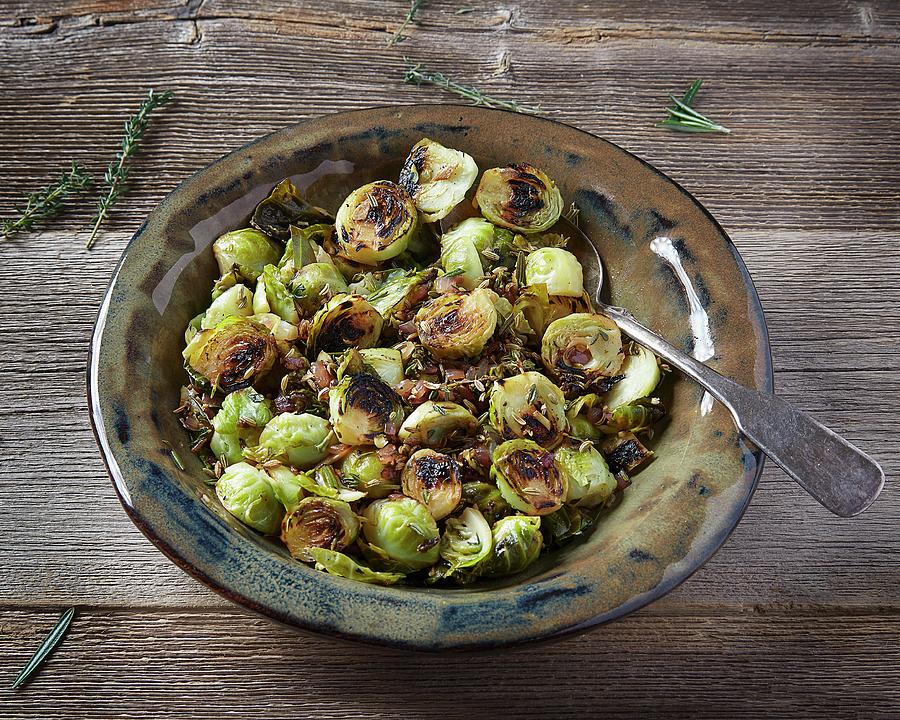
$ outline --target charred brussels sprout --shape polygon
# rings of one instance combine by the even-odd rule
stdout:
[[[423,449],[415,452],[408,460],[402,472],[402,486],[404,494],[419,501],[426,506],[435,520],[441,520],[452,512],[460,502],[462,495],[462,485],[459,466],[455,460],[449,456],[429,449]]]
[[[322,497],[310,496],[301,500],[295,508],[285,515],[281,527],[281,538],[294,558],[308,562],[313,561],[313,556],[308,552],[308,548],[322,548],[339,551],[347,547],[356,540],[360,527],[359,520],[347,502]]]
[[[494,485],[484,482],[475,481],[463,483],[463,501],[478,508],[487,521],[491,524],[497,520],[513,512],[510,506],[503,498],[498,488]]]
[[[543,537],[540,531],[541,517],[517,515],[503,518],[494,523],[492,530],[492,538],[493,546],[491,554],[477,567],[480,575],[498,577],[521,572],[534,562],[540,554],[543,544]]]
[[[246,463],[237,463],[227,468],[216,483],[216,494],[227,511],[247,525],[267,535],[276,533],[281,522],[284,511],[265,473]]]
[[[279,459],[285,460],[292,466],[303,469],[311,467],[324,458],[326,454],[326,445],[331,435],[331,427],[327,420],[308,413],[283,413],[276,416],[266,424],[260,435],[258,447],[254,448],[253,455],[261,460]]]
[[[403,188],[390,181],[376,181],[351,192],[338,211],[336,221],[336,241],[340,254],[349,260],[368,265],[375,265],[395,257],[406,249],[417,227],[418,212],[412,199]]]
[[[656,357],[648,350],[636,344],[632,343],[618,372],[625,377],[614,385],[605,398],[605,403],[612,412],[623,405],[630,403],[647,396],[655,389],[660,379],[660,370]]]
[[[438,560],[440,536],[436,522],[426,507],[415,499],[407,497],[392,497],[373,502],[364,511],[365,522],[363,526],[363,532],[368,543],[377,548],[376,553],[382,556],[386,565],[390,565],[392,569],[404,572],[412,572],[429,567]]]
[[[548,326],[543,337],[541,355],[545,367],[556,375],[564,389],[574,390],[583,389],[595,379],[614,375],[621,366],[624,357],[620,332],[614,321],[604,315],[593,313],[577,313],[556,320]]]
[[[393,469],[383,463],[376,452],[371,450],[358,449],[350,453],[343,461],[340,468],[345,484],[365,493],[368,499],[380,499],[400,491],[400,485],[396,482]]]
[[[214,433],[210,442],[210,448],[214,456],[226,465],[239,462],[242,457],[241,439],[253,438],[272,418],[272,411],[268,400],[250,387],[234,392],[226,396],[219,411],[212,419]]]
[[[359,582],[388,586],[393,585],[404,579],[405,575],[401,573],[378,572],[359,564],[345,554],[325,548],[308,547],[305,552],[315,563],[315,568],[341,577]]]
[[[494,383],[490,395],[489,419],[492,426],[506,439],[528,438],[546,447],[554,447],[567,430],[566,403],[562,391],[541,373],[530,371]]]
[[[493,244],[495,232],[495,226],[483,218],[470,218],[461,222],[441,236],[441,265],[446,273],[460,273],[465,287],[470,290],[475,288],[484,276],[483,252]]]
[[[497,321],[497,313],[494,303],[495,292],[484,289],[477,289],[469,293],[443,295],[432,300],[420,309],[416,315],[415,322],[419,340],[435,357],[443,359],[457,359],[465,357],[477,357],[494,334]]]
[[[262,273],[264,266],[278,262],[281,252],[277,244],[260,231],[250,228],[226,233],[217,238],[213,244],[213,251],[222,276],[235,269],[246,280],[255,282]]]
[[[391,435],[395,434],[403,420],[404,414],[400,398],[392,388],[379,378],[368,373],[362,373],[345,377],[329,392],[329,410],[331,422],[340,442],[350,445],[371,445],[376,437],[384,434]]]
[[[443,576],[445,577],[460,569],[473,568],[483,561],[490,555],[493,548],[493,539],[490,525],[476,508],[468,507],[456,518],[448,519],[441,540],[439,553],[448,564],[451,571]]]
[[[277,184],[269,196],[257,206],[251,219],[251,224],[269,236],[281,240],[288,240],[291,235],[290,225],[302,227],[314,224],[331,222],[333,218],[327,211],[312,205],[305,200],[300,192],[288,178]],[[276,263],[277,259],[271,262]]]
[[[561,195],[554,182],[539,169],[524,163],[498,168],[492,168],[484,172],[475,196],[476,201],[483,215],[494,224],[525,234],[538,233],[548,230],[559,220],[563,204]]]
[[[226,317],[245,317],[253,314],[253,295],[248,288],[241,284],[236,284],[223,292],[213,301],[203,317],[200,326],[204,330],[213,328]]]
[[[427,401],[417,407],[404,421],[398,433],[399,439],[405,443],[436,448],[444,447],[458,441],[464,440],[474,435],[478,425],[477,420],[470,411],[458,404],[450,402],[441,402]]]
[[[531,286],[542,284],[546,286],[548,294],[552,296],[581,297],[583,293],[583,270],[578,260],[572,253],[560,248],[547,247],[536,250],[528,255],[525,264],[526,285]]]
[[[227,317],[212,329],[201,332],[194,338],[186,351],[188,363],[193,370],[208,380],[214,386],[227,393],[249,386],[272,367],[276,357],[275,340],[266,327],[254,321],[239,317]]]
[[[512,507],[521,512],[537,515],[545,515],[559,509],[566,497],[567,490],[566,481],[554,463],[554,455],[530,440],[509,440],[498,446],[494,451],[491,475],[503,497]]]
[[[312,314],[326,302],[336,295],[348,293],[348,287],[344,278],[334,265],[317,262],[306,265],[296,272],[289,284],[297,304],[307,316]]]
[[[381,315],[363,297],[356,295],[338,295],[331,299],[312,319],[308,339],[309,356],[314,359],[320,352],[339,353],[351,348],[370,348],[376,344],[381,333],[383,322]]]
[[[400,173],[399,183],[413,199],[424,220],[430,223],[444,218],[458,204],[463,200],[467,192],[477,177],[478,169],[473,159],[465,153],[444,146],[427,138],[423,138],[412,149]]]
[[[363,363],[367,366],[379,377],[392,388],[396,388],[405,377],[404,373],[402,356],[400,352],[393,348],[368,348],[360,350]]]
[[[617,482],[600,452],[589,444],[585,449],[565,447],[558,448],[554,455],[556,465],[568,488],[566,502],[585,507],[595,507],[604,503],[611,497],[617,486]]]
[[[624,432],[604,440],[601,445],[601,450],[611,472],[615,474],[622,472],[629,473],[635,469],[653,456],[653,452],[644,446],[633,433]]]

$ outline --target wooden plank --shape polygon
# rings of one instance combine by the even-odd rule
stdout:
[[[42,718],[219,718],[223,717],[382,718],[512,717],[549,718],[585,716],[699,718],[889,718],[900,713],[896,671],[900,656],[900,618],[881,616],[814,617],[782,614],[690,617],[642,613],[581,637],[503,653],[430,656],[355,646],[304,636],[266,621],[226,610],[214,614],[166,611],[127,613],[88,610],[79,612],[66,639],[30,684],[15,694],[3,691],[4,718],[30,718],[38,707]],[[56,618],[52,612],[0,610],[4,639],[0,649],[0,676],[11,678]]]

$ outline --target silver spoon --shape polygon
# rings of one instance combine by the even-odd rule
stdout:
[[[742,386],[674,347],[657,334],[642,325],[625,309],[607,305],[599,298],[604,278],[601,260],[595,245],[580,229],[562,218],[556,228],[570,238],[567,248],[577,257],[583,268],[585,290],[591,295],[597,309],[612,318],[624,333],[650,350],[702,386],[729,410],[739,431],[778,465],[828,510],[841,517],[853,516],[865,510],[878,496],[884,484],[884,472],[872,458],[808,415],[778,397]]]

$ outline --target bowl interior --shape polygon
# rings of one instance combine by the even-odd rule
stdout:
[[[93,341],[90,388],[93,419],[104,455],[123,503],[139,527],[182,567],[241,603],[299,626],[352,638],[422,648],[490,646],[552,635],[615,617],[664,593],[700,565],[721,543],[740,518],[757,480],[761,459],[742,444],[724,407],[702,405],[703,391],[680,377],[668,375],[662,391],[670,416],[651,443],[657,457],[637,475],[621,501],[585,539],[543,557],[524,574],[463,589],[371,587],[324,575],[291,560],[285,549],[242,525],[221,508],[173,413],[185,375],[182,369],[183,330],[190,319],[206,308],[217,269],[209,246],[220,233],[242,226],[253,208],[282,177],[291,177],[312,202],[334,211],[350,190],[374,179],[395,179],[410,147],[424,135],[472,154],[480,168],[525,161],[543,168],[558,184],[565,199],[579,206],[581,227],[597,244],[604,262],[609,299],[687,350],[693,343],[685,281],[707,315],[717,369],[747,385],[771,388],[771,369],[762,314],[745,268],[722,230],[689,195],[644,163],[602,140],[548,121],[482,109],[435,106],[424,108],[390,108],[342,114],[295,126],[240,149],[187,181],[163,202],[132,241],[112,282]],[[650,249],[657,237],[670,237],[678,254],[678,269]],[[187,468],[180,472],[168,453],[174,447]]]

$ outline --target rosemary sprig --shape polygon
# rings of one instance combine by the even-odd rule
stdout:
[[[729,129],[722,125],[718,124],[696,111],[691,105],[702,84],[702,80],[698,79],[694,81],[685,94],[680,100],[673,95],[669,94],[670,99],[674,102],[675,106],[666,109],[669,115],[666,119],[660,122],[658,126],[685,132],[706,133],[718,132],[725,133],[730,133]]]
[[[418,12],[425,4],[427,0],[412,0],[411,6],[409,10],[406,14],[401,24],[387,43],[387,47],[391,47],[394,45],[404,41],[407,37],[402,34],[405,30],[415,19]]]
[[[513,101],[500,100],[484,94],[474,87],[455,82],[441,73],[432,71],[420,64],[413,64],[409,59],[404,58],[407,65],[404,77],[405,82],[419,85],[428,84],[436,86],[470,100],[476,106],[504,109],[526,114],[540,114],[540,108],[527,106]]]
[[[470,6],[463,6],[454,11],[454,15],[463,15],[468,14],[473,12],[475,8]]]
[[[129,161],[136,151],[140,141],[148,126],[150,113],[169,102],[173,94],[169,90],[157,94],[152,88],[136,113],[125,122],[122,146],[115,159],[110,162],[104,176],[105,193],[98,202],[97,210],[92,222],[92,231],[86,245],[88,249],[92,247],[100,226],[117,200],[127,187],[126,183],[130,168]]]
[[[25,207],[19,210],[19,218],[0,220],[0,234],[7,238],[19,232],[31,231],[37,222],[49,219],[58,213],[62,208],[67,195],[82,190],[91,184],[91,180],[86,170],[79,165],[73,162],[70,170],[62,174],[59,179],[32,193],[27,197]]]
[[[15,689],[22,685],[36,670],[61,640],[65,634],[75,614],[75,608],[71,607],[59,619],[54,627],[34,654],[19,674],[10,689]]]

